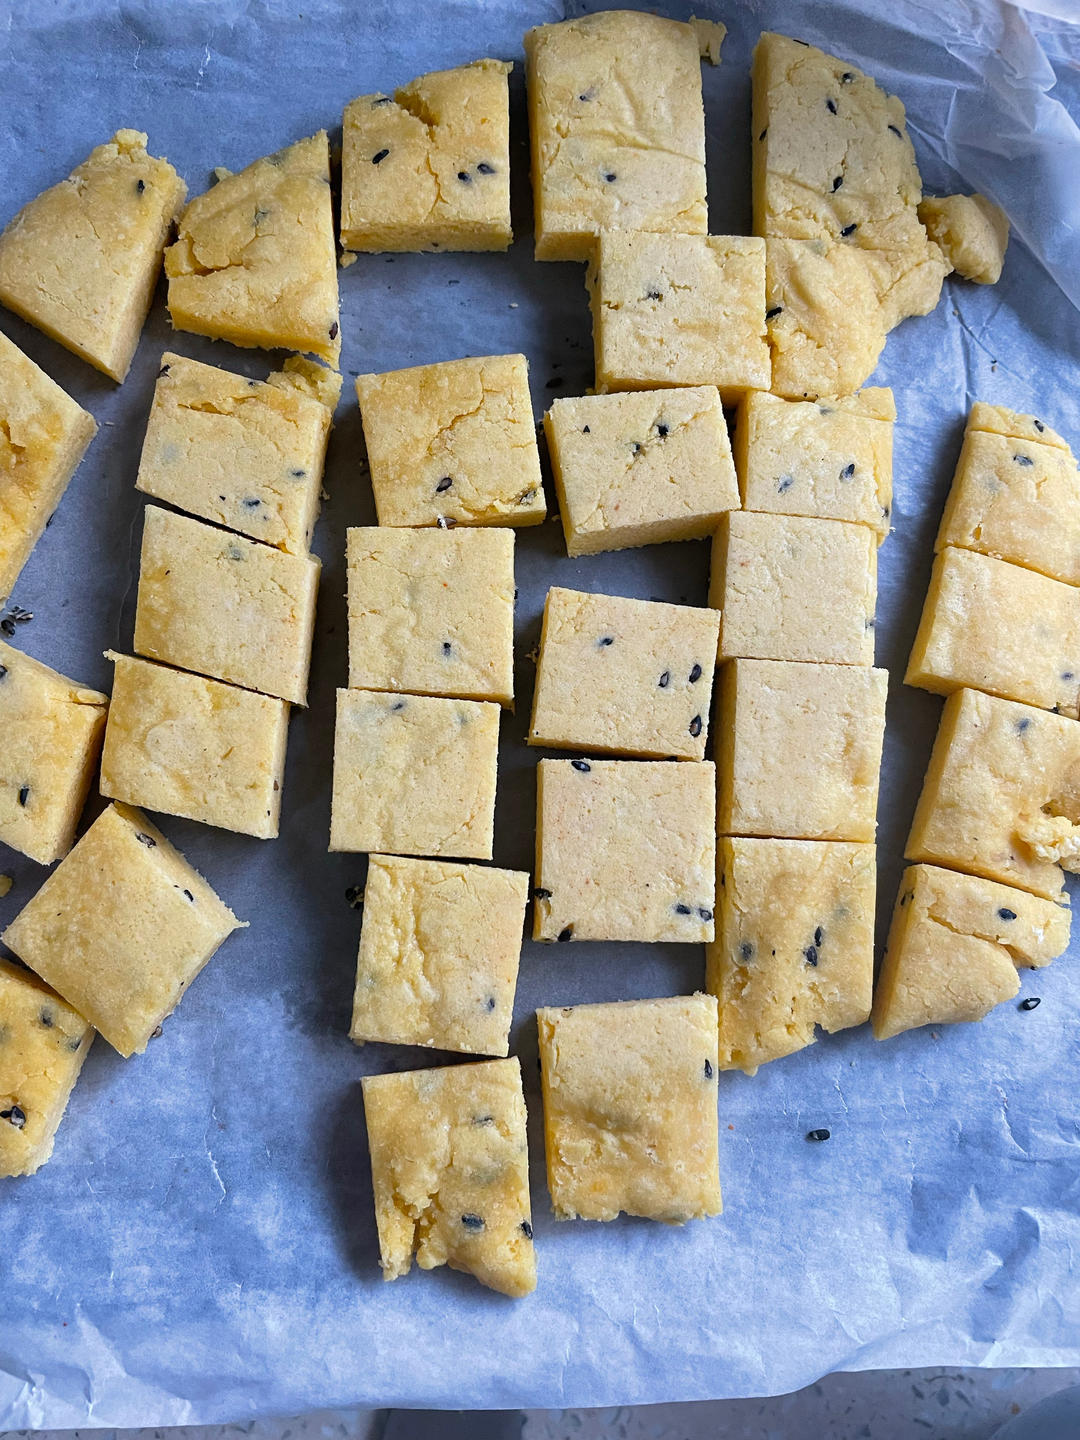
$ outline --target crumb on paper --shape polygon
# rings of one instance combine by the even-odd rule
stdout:
[[[0,874],[0,898],[6,896],[11,890],[14,882],[12,876],[5,874]]]
[[[339,268],[344,269],[348,268],[355,263],[358,257],[355,252],[347,251],[343,251],[339,260]]]
[[[720,64],[720,50],[726,35],[726,27],[723,23],[701,19],[691,16],[691,23],[695,30],[698,40],[700,57],[715,66]]]

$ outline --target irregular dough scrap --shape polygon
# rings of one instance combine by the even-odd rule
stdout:
[[[932,240],[939,246],[953,270],[965,278],[980,284],[994,284],[1000,279],[1009,235],[1009,222],[1004,212],[984,196],[977,194],[923,198],[918,207],[918,215]]]

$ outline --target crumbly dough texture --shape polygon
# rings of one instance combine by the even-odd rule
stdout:
[[[109,697],[79,684],[0,640],[0,728],[3,734],[3,750],[0,762],[0,841],[42,864],[50,864],[69,852],[100,753]]]
[[[165,351],[156,385],[135,486],[142,492],[196,516],[294,554],[307,554],[318,513],[324,461],[333,408],[340,392],[341,376],[299,356],[286,359],[283,370],[260,382]]]
[[[381,526],[350,529],[347,534],[349,641],[349,683],[351,688],[387,690],[513,703],[514,535],[505,528],[416,529]]]
[[[184,202],[187,187],[167,161],[149,156],[146,134],[123,128],[106,144],[96,147],[68,178],[32,199],[11,221],[0,238],[0,302],[118,383],[125,378],[151,303],[168,234]]]
[[[362,1084],[372,1171],[381,1266],[386,1281],[408,1274],[414,1258],[426,1271],[443,1265],[471,1274],[491,1288],[516,1299],[534,1291],[536,1284],[526,1132],[526,1109],[517,1057],[364,1078]]]
[[[477,525],[529,525],[543,522],[546,512],[525,356],[518,354],[463,359],[359,377],[356,382],[379,525],[428,526],[443,523]]]
[[[337,695],[330,850],[352,851],[491,860],[492,850],[500,708],[491,703],[344,689]]]
[[[137,654],[298,704],[305,705],[320,563],[314,556],[290,554],[150,504],[145,509],[134,640]]]
[[[722,1203],[718,1173],[717,1056],[717,1006],[713,995],[687,996],[537,1010],[544,1111],[547,1175],[555,1218],[611,1221],[621,1212],[674,1224],[721,1213]]]
[[[307,352],[337,366],[340,354],[336,245],[331,204],[328,140],[324,130],[223,177],[210,190],[192,200],[179,220],[177,241],[165,252],[169,312],[175,328],[230,341],[239,346]]]
[[[634,11],[608,11],[531,29],[525,37],[535,223],[536,260],[588,260],[595,238],[605,229],[703,234],[707,231],[704,110],[702,96],[699,35],[693,25]],[[707,42],[719,49],[715,30]]]
[[[538,940],[680,941],[699,943],[712,938],[715,891],[715,767],[710,762],[543,760],[537,770],[536,888],[534,892],[534,938]]]
[[[390,96],[380,93],[361,96],[345,107],[342,138],[341,244],[348,251],[502,251],[511,244],[508,77],[512,64],[484,58],[463,67],[421,75]]]
[[[586,750],[648,758],[704,759],[710,712],[719,616],[708,609],[588,593],[553,587],[546,598],[528,744],[554,748]]]
[[[143,1051],[157,1026],[174,1010],[189,985],[225,939],[241,924],[206,882],[139,810],[114,802],[98,818],[2,935],[2,941],[73,1006],[124,1056]]]
[[[368,868],[350,1036],[358,1045],[372,1040],[499,1056],[507,1056],[529,881],[528,873],[464,863],[372,855]]]
[[[760,838],[724,838],[719,841],[716,938],[706,949],[706,988],[719,999],[720,1068],[739,1068],[752,1075],[760,1065],[813,1044],[817,1026],[830,1033],[863,1023],[869,1018],[873,986],[876,857],[874,845],[842,842]]]
[[[85,1020],[31,973],[0,960],[0,1178],[34,1173],[52,1156],[56,1131],[95,1034]]]
[[[918,216],[931,239],[939,246],[951,268],[964,278],[982,284],[994,284],[1000,279],[1009,237],[1009,222],[1004,212],[984,195],[976,194],[923,198],[918,207]]]

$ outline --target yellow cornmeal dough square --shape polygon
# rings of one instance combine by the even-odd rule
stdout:
[[[1017,966],[1044,966],[1067,949],[1072,915],[1068,907],[986,879],[928,865],[913,865],[904,872],[874,997],[873,1024],[875,1037],[881,1041],[918,1026],[980,1020],[996,1005],[1016,994],[1019,988]]]
[[[286,749],[289,711],[287,702],[109,651],[115,672],[102,758],[100,788],[102,795],[134,805],[263,838],[277,836]]]
[[[138,810],[114,802],[98,818],[0,938],[125,1056],[144,1051],[152,1033],[178,1004],[188,986],[226,938],[242,925],[191,865]]]
[[[93,1039],[93,1031],[86,1021],[30,973],[0,960],[0,1178],[35,1173],[53,1153],[55,1135]]]
[[[502,528],[414,529],[381,526],[350,529],[347,533],[349,640],[349,684],[351,688],[402,691],[513,704],[514,532]]]
[[[670,541],[696,539],[713,533],[723,512],[740,506],[728,432],[719,395],[715,385],[557,399],[543,419],[568,554],[574,556]]]
[[[446,1050],[507,1056],[529,881],[529,874],[473,864],[372,855],[367,876],[350,1037],[358,1044],[370,1041],[427,1046]]]
[[[372,1172],[381,1266],[386,1281],[408,1274],[414,1254],[421,1269],[429,1270],[444,1265],[470,1274],[489,1287],[515,1298],[531,1293],[537,1285],[529,1187],[525,1105],[518,1059],[514,1057],[456,1066],[365,1077],[362,1081]]]
[[[165,253],[169,311],[174,327],[243,346],[309,352],[336,366],[340,355],[336,245],[332,215],[327,134],[323,131],[258,160],[235,174],[224,173],[211,190],[192,200],[179,220],[177,240]]]
[[[65,180],[38,195],[17,214],[0,237],[0,302],[118,383],[125,378],[151,304],[169,231],[183,204],[187,187],[167,161],[146,154],[147,135],[125,128],[99,147]]]
[[[179,509],[295,554],[307,553],[318,512],[324,460],[333,410],[340,392],[341,376],[299,356],[286,359],[284,369],[261,382],[167,352],[163,353],[136,481],[136,488]]]
[[[335,851],[385,852],[470,859],[492,859],[492,849],[500,709],[493,703],[343,689],[337,695],[330,850]]]
[[[94,418],[85,411],[0,332],[0,601],[10,596],[20,572],[61,499],[97,428]]]
[[[708,729],[719,617],[707,609],[551,588],[546,598],[528,744],[563,749],[577,749],[653,758],[703,760]]]
[[[1039,417],[981,401],[974,401],[965,427],[967,432],[982,431],[1051,446],[1071,454],[1069,443]]]
[[[345,108],[342,137],[341,245],[347,250],[364,252],[440,250],[494,251],[507,249],[511,242],[508,74],[513,67],[508,63],[486,58],[462,67],[423,75],[395,91],[393,97],[381,93],[361,96]]]
[[[719,841],[716,938],[706,949],[706,988],[719,998],[719,1064],[723,1069],[739,1068],[753,1075],[761,1064],[787,1055],[814,1043],[817,1026],[830,1033],[864,1023],[869,1017],[873,985],[876,862],[874,845],[842,842],[761,838],[724,838]]]
[[[721,669],[715,752],[719,777],[718,825],[720,834],[872,842],[875,836],[879,773],[884,730],[888,672],[868,667],[793,663],[755,659],[735,659]]]
[[[807,517],[733,511],[724,516],[713,543],[709,603],[720,612],[719,660],[739,657],[871,666],[874,656],[874,623],[877,588],[877,539],[867,526]]]
[[[50,864],[69,852],[97,763],[105,727],[108,696],[78,684],[0,640],[0,730],[4,736],[0,766],[0,841],[42,864]]]
[[[548,1184],[556,1219],[613,1220],[622,1212],[674,1224],[721,1213],[722,1203],[718,1172],[717,1064],[717,1006],[711,994],[537,1010]]]
[[[970,195],[954,195],[943,197],[927,197],[918,205],[918,216],[933,241],[940,247],[952,269],[965,278],[981,284],[994,284],[1000,279],[1009,235],[1009,222],[1003,211],[983,195],[977,193]]]
[[[525,356],[519,354],[462,359],[359,377],[356,382],[379,525],[403,526],[465,525],[529,525],[543,522],[546,512]]]
[[[905,858],[960,869],[1058,901],[1064,883],[1057,861],[1075,869],[1080,837],[1080,722],[967,688],[953,693],[946,702],[906,848]]]
[[[320,565],[314,556],[289,554],[152,505],[144,510],[144,528],[133,646],[138,654],[299,704],[305,703]]]
[[[920,624],[908,664],[905,683],[946,695],[966,686],[1077,718],[1080,713],[1080,589],[1026,569],[976,552],[947,547],[936,556]]]
[[[587,275],[592,315],[597,390],[601,392],[668,386],[717,385],[725,404],[734,403],[745,390],[770,388],[770,362],[765,336],[765,245],[759,238],[737,236],[669,235],[606,231],[600,235]]]
[[[892,502],[892,442],[896,412],[891,389],[867,388],[846,399],[809,402],[788,399],[753,391],[740,402],[734,437],[734,459],[744,509],[751,511],[799,515],[866,524],[883,540],[888,533]]]
[[[536,887],[534,891],[534,939],[543,940],[677,941],[698,943],[712,938],[715,889],[715,768],[710,762],[601,761],[541,759],[537,772]]]
[[[692,25],[634,11],[609,11],[533,28],[525,36],[535,229],[536,260],[588,260],[594,239],[605,229],[703,234],[707,231],[705,136],[698,34]]]

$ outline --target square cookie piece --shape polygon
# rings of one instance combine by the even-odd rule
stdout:
[[[541,940],[677,941],[699,943],[712,938],[715,888],[715,767],[708,762],[544,760],[537,767],[538,802],[534,939]]]
[[[415,529],[382,526],[350,529],[347,533],[349,640],[349,687],[498,701],[507,706],[513,705],[514,533],[503,528]]]
[[[263,383],[165,351],[156,385],[136,483],[138,489],[179,509],[295,554],[307,554],[318,513],[324,461],[333,408],[340,392],[340,376],[300,357],[288,357],[282,370]]]
[[[109,697],[82,686],[0,640],[0,728],[3,734],[3,754],[0,760],[0,841],[43,864],[50,864],[69,852],[100,753]]]
[[[188,986],[226,938],[242,925],[192,866],[139,811],[116,802],[103,812],[0,938],[125,1056],[144,1050],[152,1034],[177,1005]]]
[[[606,231],[600,237],[586,276],[592,312],[597,391],[602,392],[668,386],[716,385],[725,404],[732,404],[748,389],[769,389],[771,374],[765,322],[765,244],[761,239],[737,236],[669,235]]]
[[[345,108],[342,137],[341,243],[345,250],[366,252],[442,250],[493,251],[507,249],[511,242],[508,74],[511,64],[485,58],[462,67],[423,75],[393,93],[364,95]]]
[[[379,525],[403,526],[466,525],[528,525],[542,523],[546,514],[525,356],[505,355],[452,361],[359,377],[356,382]]]
[[[84,1018],[27,971],[0,960],[0,1177],[33,1174],[52,1154],[55,1135],[93,1039],[93,1031]]]
[[[708,727],[719,616],[708,609],[585,593],[553,587],[546,599],[528,743],[560,749],[581,749],[649,758],[703,760]]]
[[[150,504],[145,511],[133,648],[141,655],[295,703],[305,705],[320,563],[314,556],[289,554]]]
[[[100,790],[105,797],[266,839],[277,836],[290,707],[284,701],[110,651],[107,656],[116,666],[102,758]]]
[[[719,840],[716,938],[706,949],[707,989],[719,998],[720,1068],[739,1068],[752,1075],[760,1065],[813,1044],[817,1026],[830,1033],[861,1024],[869,1018],[873,985],[876,862],[874,845],[842,842],[759,838],[726,838]]]
[[[888,672],[867,667],[736,659],[722,669],[716,750],[719,778],[718,822],[721,834],[870,842],[874,839]]]
[[[569,556],[575,556],[669,541],[696,539],[713,533],[723,512],[740,506],[728,432],[719,395],[714,385],[557,399],[543,420]]]
[[[341,689],[337,696],[330,850],[335,851],[384,852],[490,860],[492,853],[500,709],[491,703]]]
[[[528,30],[525,40],[537,260],[588,260],[596,237],[605,229],[705,234],[707,226],[704,118],[698,38],[693,25],[626,10],[593,14]]]
[[[719,659],[743,657],[850,665],[872,665],[874,656],[874,631],[877,588],[877,538],[867,526],[807,517],[733,511],[724,516],[713,543],[709,603],[720,612]]]
[[[537,1010],[548,1182],[556,1219],[613,1220],[621,1212],[674,1224],[721,1213],[722,1204],[718,1170],[717,1061],[717,1005],[711,994]]]
[[[95,420],[74,401],[4,335],[0,333],[0,602],[9,596],[22,569],[62,496],[97,429]]]
[[[965,427],[967,432],[980,431],[1049,446],[1071,454],[1069,443],[1040,418],[981,401],[974,401]]]
[[[892,442],[896,412],[891,389],[867,388],[846,399],[815,402],[793,401],[760,392],[749,393],[740,403],[734,439],[734,458],[744,508],[749,511],[779,513],[866,524],[883,540],[888,533],[892,502]]]
[[[427,1046],[446,1050],[507,1056],[530,875],[479,865],[372,855],[368,868],[350,1037],[358,1044],[370,1041]]]
[[[928,865],[914,865],[904,872],[874,999],[873,1024],[876,1039],[883,1040],[917,1026],[979,1020],[1019,990],[1017,966],[1044,966],[1068,949],[1071,915],[1068,907],[986,879]]]
[[[536,1285],[526,1131],[526,1115],[519,1061],[514,1057],[450,1067],[364,1077],[362,1083],[371,1161],[381,1266],[385,1280],[392,1280],[409,1273],[414,1255],[420,1268],[428,1270],[444,1265],[470,1274],[489,1287],[515,1298],[531,1293]]]

